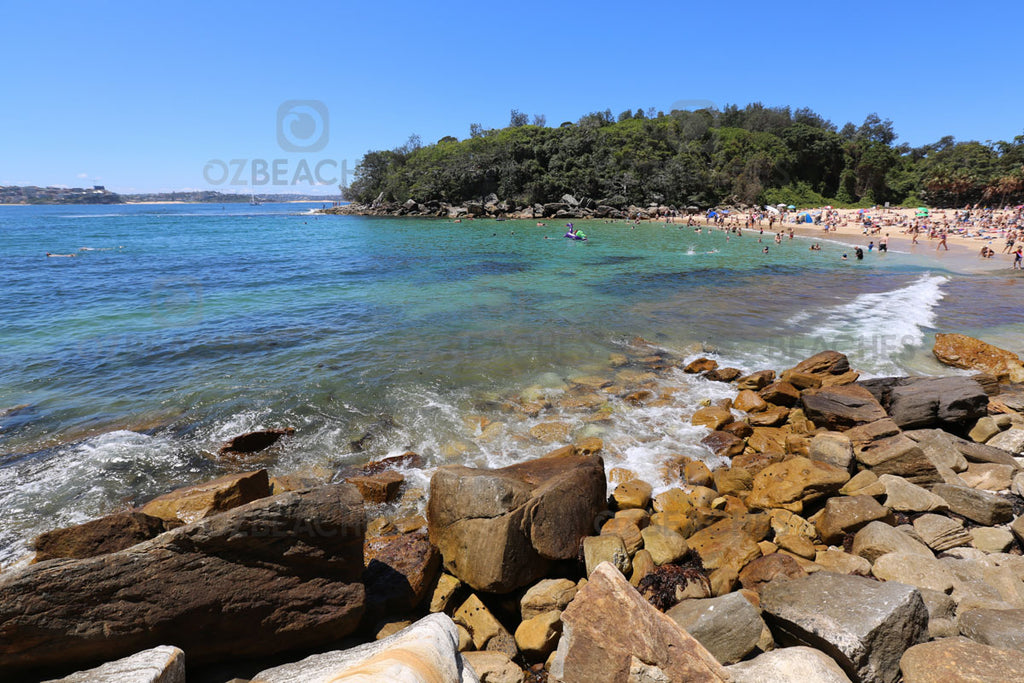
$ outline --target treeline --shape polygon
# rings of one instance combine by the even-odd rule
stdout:
[[[859,126],[849,122],[840,128],[810,110],[752,105],[693,111],[624,111],[616,117],[608,110],[546,128],[543,116],[535,116],[532,125],[526,115],[513,109],[509,127],[487,130],[473,123],[468,139],[448,137],[424,146],[416,135],[398,149],[368,152],[358,165],[354,182],[346,190],[346,198],[356,202],[434,200],[457,204],[495,194],[499,199],[524,204],[556,202],[565,194],[594,199],[614,207],[657,204],[706,207],[724,204],[868,205],[885,202],[959,207],[969,203],[993,206],[1024,202],[1024,134],[1009,142],[956,142],[951,135],[923,148],[897,144],[892,122],[871,114]]]

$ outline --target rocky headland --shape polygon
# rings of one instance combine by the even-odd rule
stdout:
[[[687,363],[642,345],[610,359],[608,376],[578,380],[577,408],[599,414],[601,402],[581,399],[602,390],[633,406],[659,401],[657,377],[676,369],[731,388],[731,395],[679,418],[705,428],[706,459],[681,456],[661,464],[677,484],[659,489],[622,466],[606,471],[606,443],[550,428],[534,436],[553,442],[550,454],[496,470],[447,464],[432,471],[422,516],[389,514],[383,504],[411,494],[404,473],[423,465],[415,452],[381,460],[316,481],[304,476],[272,477],[259,468],[164,494],[143,506],[36,538],[36,560],[0,571],[0,670],[5,680],[121,681],[310,681],[659,682],[666,681],[939,683],[1024,680],[1024,390],[1020,358],[967,336],[939,334],[934,351],[939,360],[974,374],[863,379],[840,352],[825,351],[783,371],[741,372],[702,357]],[[269,448],[289,431],[250,434],[224,445],[226,453]],[[516,410],[542,412],[552,406],[523,404]]]

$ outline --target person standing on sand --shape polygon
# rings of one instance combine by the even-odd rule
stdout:
[[[888,238],[889,234],[887,232],[884,237],[879,240],[878,248],[879,252],[887,252]]]
[[[948,246],[946,242],[947,238],[947,232],[944,230],[939,233],[939,243],[937,244],[936,251],[938,251],[939,247],[943,247],[948,252]]]

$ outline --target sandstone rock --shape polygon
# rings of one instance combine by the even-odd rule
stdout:
[[[749,507],[765,509],[783,506],[792,511],[799,512],[803,504],[836,492],[849,480],[850,476],[846,470],[821,462],[816,462],[800,456],[765,468],[754,479],[751,492],[746,501]]]
[[[742,371],[736,368],[717,368],[706,373],[705,378],[709,380],[727,383],[732,382],[739,378],[742,374]]]
[[[805,536],[797,534],[785,534],[776,536],[775,541],[781,549],[789,552],[796,556],[808,559],[813,559],[816,553],[816,549],[810,539]]]
[[[968,437],[972,440],[979,443],[985,443],[1001,432],[1000,428],[992,417],[985,416],[978,419],[978,420],[968,433]]]
[[[643,529],[650,525],[650,515],[645,509],[631,508],[630,509],[620,510],[615,513],[615,518],[627,520],[635,525],[640,529]]]
[[[944,364],[960,368],[976,370],[995,376],[998,380],[1019,383],[1024,382],[1024,364],[1016,354],[965,335],[937,333],[933,350],[936,358]]]
[[[162,519],[135,511],[127,511],[107,516],[78,525],[43,533],[34,540],[33,545],[36,552],[35,562],[56,558],[85,558],[121,550],[159,535],[166,529]]]
[[[1019,609],[1007,610],[983,609],[972,609],[962,612],[958,617],[960,633],[973,641],[1001,649],[1024,651],[1024,610]]]
[[[779,406],[792,407],[798,404],[800,397],[800,390],[790,383],[785,381],[777,381],[761,389],[759,393],[760,397],[769,403]]]
[[[629,575],[632,569],[630,556],[622,539],[618,536],[610,535],[606,536],[598,536],[585,538],[583,543],[584,558],[588,577],[595,570],[598,565],[604,562],[608,562],[624,575]]]
[[[712,473],[705,463],[698,461],[690,461],[684,465],[682,473],[684,480],[689,484],[695,486],[709,486],[712,482]]]
[[[272,429],[256,431],[237,436],[226,442],[222,445],[219,451],[220,455],[243,455],[255,453],[266,449],[273,445],[284,436],[294,434],[295,428],[285,428],[283,429]]]
[[[986,553],[999,553],[1006,552],[1014,543],[1014,538],[1012,533],[1008,530],[999,528],[979,527],[971,530],[971,545],[976,548]]]
[[[887,417],[885,410],[868,390],[857,384],[805,390],[801,396],[802,407],[807,417],[817,425],[826,427],[831,430],[842,431],[858,425],[866,424]]]
[[[639,527],[627,519],[623,518],[613,518],[604,523],[600,531],[601,535],[615,535],[621,538],[626,548],[627,553],[631,556],[644,545]]]
[[[290,649],[312,647],[335,641],[356,629],[364,608],[364,588],[360,582],[365,518],[358,491],[347,483],[266,498],[173,530],[122,551],[80,560],[53,560],[0,574],[0,669],[12,675],[42,668],[69,668],[126,655],[170,641],[187,652],[190,662],[199,664],[254,655],[265,656]]]
[[[554,651],[562,630],[560,618],[561,612],[552,610],[530,618],[521,622],[517,628],[514,635],[517,647],[528,660],[536,661],[545,659],[550,653]]]
[[[534,426],[529,430],[529,434],[534,438],[542,442],[547,443],[563,442],[568,441],[571,431],[571,426],[562,422],[545,422]]]
[[[173,646],[160,646],[155,648],[149,649],[86,671],[78,672],[57,680],[51,680],[46,683],[185,683],[186,677],[183,651]]]
[[[478,650],[484,650],[491,640],[503,635],[510,636],[508,632],[475,594],[471,594],[455,612],[453,616],[454,622],[466,628],[473,640],[474,647]]]
[[[632,565],[632,571],[629,579],[632,586],[637,587],[644,578],[655,571],[657,567],[650,552],[646,549],[640,549],[633,558]]]
[[[428,514],[430,537],[442,553],[445,569],[475,589],[490,592],[507,592],[529,584],[545,572],[547,561],[576,558],[580,538],[591,532],[594,517],[604,508],[606,491],[603,462],[599,456],[565,456],[542,458],[496,470],[481,470],[458,466],[446,466],[436,470],[431,480]]]
[[[911,439],[903,435],[897,435],[876,440],[855,448],[855,458],[863,465],[870,468],[878,477],[887,474],[898,476],[917,484],[929,484],[941,481],[941,477],[935,465],[927,456],[921,447]]]
[[[551,665],[550,673],[553,680],[568,683],[602,681],[621,683],[629,682],[631,668],[635,670],[634,657],[648,667],[653,667],[668,680],[692,683],[723,683],[729,680],[728,675],[710,653],[669,618],[647,603],[611,565],[603,564],[592,573],[589,582],[562,614],[563,633]],[[647,675],[652,676],[655,670],[648,668]]]
[[[809,459],[824,462],[842,469],[849,469],[853,460],[854,453],[852,443],[847,435],[837,432],[825,432],[815,435],[811,440],[809,450]]]
[[[752,390],[744,389],[738,393],[733,402],[733,407],[738,410],[748,413],[755,413],[765,411],[768,407],[767,402]]]
[[[266,469],[253,472],[228,475],[214,480],[179,489],[160,496],[151,501],[142,508],[142,513],[170,521],[190,523],[270,495],[269,481]]]
[[[1014,428],[1001,433],[990,439],[985,445],[1006,451],[1014,455],[1020,455],[1024,454],[1024,429]]]
[[[480,683],[521,683],[525,680],[525,676],[521,669],[506,655],[500,652],[488,651],[484,652],[467,652],[462,655],[468,665],[467,669],[472,669],[479,678]]]
[[[429,612],[433,613],[442,612],[448,612],[452,605],[453,600],[457,591],[461,588],[462,584],[458,579],[448,574],[443,573],[439,576],[437,584],[432,595],[429,607]]]
[[[788,408],[780,406],[775,406],[761,412],[748,415],[747,419],[747,423],[753,427],[775,427],[785,424],[791,412]],[[734,425],[728,425],[722,429],[729,430]],[[739,435],[735,430],[730,430]],[[750,437],[750,434],[745,435]]]
[[[872,392],[898,426],[904,429],[915,429],[937,427],[958,431],[967,429],[987,413],[988,396],[978,382],[968,377],[941,377],[937,378],[884,378],[864,381],[859,384]]]
[[[945,516],[933,514],[925,514],[915,519],[913,525],[918,537],[936,552],[942,552],[955,547],[967,545],[971,542],[971,536],[964,527],[963,523]]]
[[[885,506],[893,510],[908,512],[930,512],[947,510],[948,506],[944,499],[900,477],[884,474],[879,477],[879,481],[885,486],[887,496],[885,500]]]
[[[682,557],[689,548],[683,536],[672,529],[664,526],[650,526],[642,531],[644,549],[648,551],[654,564],[659,565],[674,562]]]
[[[774,371],[770,370],[762,370],[739,378],[736,381],[737,388],[741,390],[752,390],[756,391],[764,388],[774,381],[775,377]]]
[[[752,660],[725,667],[735,683],[850,683],[850,679],[834,660],[819,650],[803,646],[795,646],[764,653]]]
[[[1010,521],[1013,516],[1012,506],[1009,500],[988,492],[963,487],[940,484],[932,487],[932,492],[945,500],[951,511],[978,523],[989,526]]]
[[[940,561],[917,554],[900,553],[896,552],[883,555],[876,559],[872,568],[872,575],[884,581],[894,581],[924,589],[928,589],[944,593],[952,592],[954,585],[954,578],[952,572]]]
[[[971,463],[966,470],[960,474],[962,480],[972,488],[995,492],[1009,491],[1012,484],[1012,478],[1018,470],[1014,466],[986,463]]]
[[[730,458],[739,455],[743,450],[746,444],[745,439],[725,431],[713,431],[702,439],[701,443],[711,450],[715,456]]]
[[[717,406],[708,406],[697,410],[693,415],[691,419],[691,424],[698,426],[705,426],[714,431],[718,430],[723,426],[733,422],[734,418],[728,409]]]
[[[687,539],[687,544],[700,555],[704,567],[709,571],[729,566],[738,573],[748,563],[762,554],[757,542],[764,537],[738,527],[729,519],[710,526],[694,534]]]
[[[681,488],[671,488],[659,494],[654,498],[652,508],[657,513],[688,513],[694,508],[690,498]]]
[[[780,577],[795,578],[806,576],[806,572],[802,569],[794,558],[788,555],[780,553],[773,553],[752,560],[739,574],[739,579],[744,588],[758,593],[764,585]]]
[[[819,376],[824,375],[842,375],[850,370],[849,362],[845,355],[833,350],[827,350],[818,353],[808,358],[786,371],[786,373],[799,373]]]
[[[949,638],[914,646],[907,650],[899,660],[904,683],[949,683],[961,681],[973,683],[1002,683],[1015,680],[1024,680],[1024,663],[1018,651],[1000,649],[979,644],[964,638]]]
[[[403,475],[392,470],[370,475],[349,477],[345,480],[356,486],[367,503],[381,503],[390,502],[397,498],[401,487],[405,480]]]
[[[913,554],[928,558],[934,557],[931,551],[923,544],[900,531],[880,521],[876,521],[868,524],[855,534],[852,549],[852,553],[873,562],[882,555],[895,552]]]
[[[919,592],[912,587],[896,583],[882,583],[859,577],[819,572],[804,578],[772,582],[761,590],[761,606],[778,641],[783,644],[824,645],[851,679],[892,683],[899,679],[899,658],[906,649],[922,641],[926,636],[928,614]]]
[[[861,557],[847,553],[841,550],[831,548],[826,550],[817,551],[814,562],[827,570],[837,573],[866,575],[870,573],[872,565],[869,561]]]
[[[653,489],[651,485],[646,482],[637,479],[633,479],[618,485],[613,492],[612,497],[620,509],[625,509],[636,508],[641,509],[646,508],[650,500]]]
[[[520,602],[521,616],[524,621],[550,611],[562,611],[577,594],[577,583],[567,579],[545,579],[532,586],[523,596]]]
[[[665,613],[702,645],[722,664],[731,664],[739,661],[755,649],[765,626],[757,609],[740,593],[732,593],[716,598],[684,600]]]
[[[684,372],[690,374],[705,373],[713,371],[718,367],[718,363],[715,360],[702,357],[688,363],[683,369]]]
[[[963,472],[967,467],[967,460],[956,444],[957,437],[937,429],[929,429],[925,430],[907,430],[903,435],[915,441],[925,454],[936,467],[946,467],[956,472]]]
[[[366,591],[366,609],[369,614],[383,616],[412,609],[419,605],[434,586],[440,570],[441,558],[437,550],[428,539],[426,533],[419,532],[381,537],[368,540],[364,543],[364,557],[365,567],[362,578]]]
[[[714,471],[713,476],[715,487],[720,494],[725,495],[743,495],[753,487],[754,475],[748,470],[741,467],[721,467]]]
[[[846,534],[856,532],[871,522],[880,521],[890,524],[894,521],[891,511],[868,496],[853,496],[849,497],[835,497],[829,499],[815,524],[820,538],[827,544],[839,544]]]
[[[331,681],[366,681],[385,680],[397,683],[418,683],[422,681],[442,681],[454,683],[480,683],[480,680],[458,652],[458,629],[450,618],[443,614],[432,614],[390,637],[353,648],[316,654],[300,661],[265,670],[253,676],[252,683],[327,683]]]
[[[869,470],[863,470],[855,475],[840,489],[840,493],[847,496],[860,495],[868,495],[874,497],[882,496],[886,494],[886,490],[883,484],[879,480],[877,475]]]

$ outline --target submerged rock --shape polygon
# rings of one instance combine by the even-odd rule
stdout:
[[[295,428],[290,428],[271,429],[255,431],[237,436],[224,443],[218,452],[222,455],[244,455],[256,453],[266,449],[275,444],[283,437],[294,434]]]

